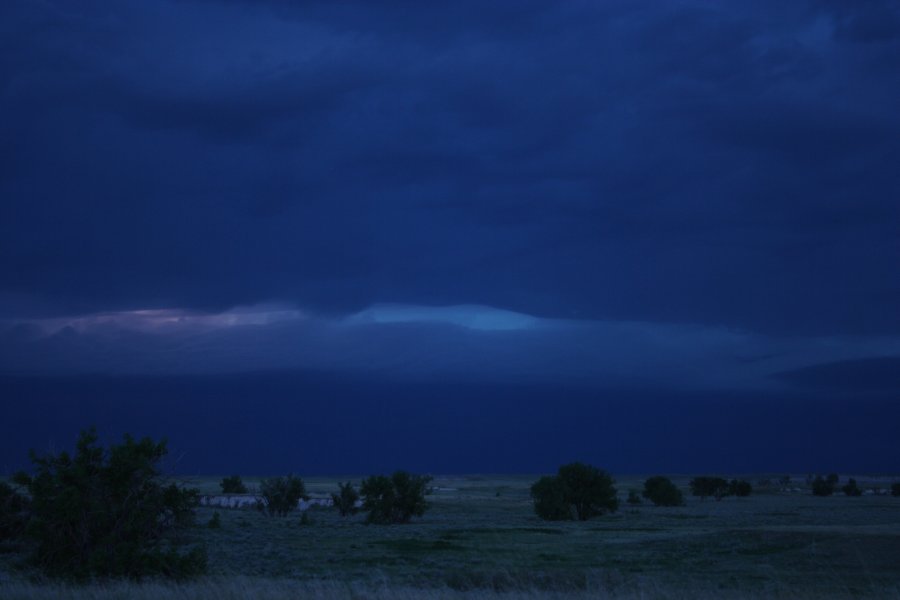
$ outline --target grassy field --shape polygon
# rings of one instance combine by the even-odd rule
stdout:
[[[814,597],[900,597],[900,498],[880,496],[818,498],[808,494],[757,493],[747,498],[706,499],[687,497],[687,507],[622,506],[618,513],[582,523],[547,523],[534,516],[527,490],[535,477],[472,477],[436,478],[429,513],[408,525],[390,526],[365,525],[362,515],[342,519],[332,508],[310,508],[307,524],[297,514],[278,520],[252,510],[220,510],[221,529],[197,528],[194,541],[208,547],[210,578],[163,593],[160,588],[100,586],[74,592],[72,598],[111,598],[162,595],[187,598],[274,597],[470,597],[484,595],[507,597]],[[0,555],[0,595],[4,597],[66,597],[66,589],[26,582],[27,575],[13,569],[15,553]],[[336,479],[307,479],[307,489],[314,496],[324,496],[336,489]],[[616,484],[623,500],[629,489],[641,489],[642,478],[623,479]],[[191,482],[209,494],[217,491],[217,479]],[[213,508],[200,508],[197,518],[202,525],[212,517]],[[674,479],[685,488],[687,479]],[[223,587],[239,591],[231,595]]]

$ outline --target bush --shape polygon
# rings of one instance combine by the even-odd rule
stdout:
[[[207,524],[207,527],[211,529],[221,529],[221,520],[220,515],[218,511],[214,511],[214,512]]]
[[[248,493],[248,489],[241,479],[240,475],[231,475],[233,476],[223,478],[220,484],[223,494],[244,494]]]
[[[642,504],[641,498],[635,490],[630,490],[626,501],[629,505],[636,506]]]
[[[703,476],[692,479],[689,483],[692,495],[700,497],[702,501],[707,497],[712,496],[719,500],[728,493],[728,483],[724,478],[713,476]]]
[[[729,482],[727,494],[730,495],[740,497],[746,497],[751,495],[753,488],[749,481],[733,479]]]
[[[24,534],[29,514],[30,504],[29,499],[24,496],[11,486],[5,482],[0,481],[0,542],[17,539]]]
[[[338,510],[340,515],[343,517],[354,514],[358,511],[356,504],[359,499],[359,495],[353,486],[352,482],[342,483],[338,482],[339,492],[331,494],[333,504]]]
[[[147,575],[157,575],[181,578],[202,573],[206,568],[206,553],[197,547],[186,553],[178,552],[183,542],[177,534],[194,524],[194,510],[199,498],[197,490],[182,488],[173,483],[167,485],[161,475],[158,464],[167,452],[165,442],[155,443],[147,437],[137,442],[127,434],[122,444],[105,450],[97,445],[97,433],[92,429],[81,433],[74,457],[65,452],[58,455],[39,456],[32,452],[31,459],[37,469],[34,477],[19,473],[16,480],[26,486],[32,500],[27,535],[37,541],[32,561],[48,575],[79,579],[95,576],[107,576],[137,578]]]
[[[297,508],[299,500],[308,498],[303,480],[292,475],[265,479],[260,482],[260,494],[262,498],[260,508],[266,511],[271,516],[283,517],[293,510]]]
[[[676,487],[672,481],[663,476],[654,476],[645,481],[642,495],[649,500],[656,506],[680,506],[684,504],[682,492]]]
[[[570,520],[576,518],[583,521],[608,511],[613,512],[618,509],[618,499],[613,479],[605,472],[589,465],[576,462],[560,467],[556,476],[544,476],[532,485],[531,492],[536,514],[541,518],[547,520]]]
[[[822,497],[831,496],[834,492],[836,482],[829,476],[828,480],[819,475],[818,474],[812,482],[811,486],[813,495]]]
[[[896,483],[891,484],[891,495],[895,497],[900,497],[900,482]]]
[[[433,479],[429,476],[415,475],[402,471],[397,471],[390,477],[379,475],[368,477],[361,484],[360,493],[363,498],[363,508],[368,511],[367,522],[383,524],[398,523],[408,523],[413,516],[422,516],[429,506],[424,497],[432,492],[427,484]]]
[[[841,488],[845,495],[850,496],[856,497],[862,495],[862,490],[858,486],[856,481],[854,478],[850,478],[847,484]]]

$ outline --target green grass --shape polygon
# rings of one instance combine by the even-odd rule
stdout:
[[[532,512],[528,489],[534,477],[475,477],[436,478],[431,510],[408,525],[366,525],[362,514],[342,519],[334,509],[311,508],[309,524],[301,524],[297,513],[280,520],[254,511],[219,509],[221,529],[197,528],[193,541],[207,546],[211,581],[269,582],[273,587],[330,585],[328,594],[354,586],[377,590],[442,590],[449,596],[472,590],[489,590],[509,594],[540,590],[572,596],[601,592],[612,597],[637,597],[647,590],[650,597],[742,596],[776,597],[897,596],[900,589],[900,499],[880,496],[815,498],[807,495],[760,494],[745,498],[701,501],[689,496],[685,507],[626,506],[617,513],[582,522],[542,522]],[[0,554],[0,596],[6,598],[12,584],[23,585],[28,573],[14,569],[19,554],[11,550]],[[336,489],[336,479],[306,479],[309,492],[323,496]],[[618,482],[623,501],[628,489],[640,487],[641,479]],[[209,493],[217,491],[218,478],[194,482]],[[206,524],[214,509],[200,508],[197,522]]]

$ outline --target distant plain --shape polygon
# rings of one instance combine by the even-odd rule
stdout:
[[[687,495],[688,477],[672,477],[686,493],[686,507],[662,508],[646,503],[633,507],[624,501],[629,490],[641,491],[643,477],[622,477],[616,483],[622,503],[618,512],[583,522],[545,522],[534,516],[528,490],[535,476],[462,476],[435,478],[430,510],[409,525],[365,525],[363,514],[341,518],[333,508],[311,507],[303,523],[300,511],[280,520],[252,509],[199,508],[194,542],[207,546],[210,576],[164,593],[187,598],[229,598],[250,594],[260,597],[467,597],[471,596],[548,597],[900,597],[900,498],[882,495],[813,497],[800,476],[792,481],[793,492],[783,492],[777,484],[760,488],[754,476],[755,493],[748,498],[701,499]],[[155,583],[123,584],[124,588],[96,585],[80,590],[29,582],[27,574],[12,568],[20,556],[8,551],[0,555],[0,596],[7,598],[45,597],[98,598],[152,596]],[[309,495],[323,498],[337,489],[337,478],[305,478]],[[218,493],[218,477],[185,481],[207,495]],[[859,478],[862,487],[889,487],[892,478]],[[221,529],[205,527],[215,511],[220,515]],[[252,488],[259,480],[244,478]]]

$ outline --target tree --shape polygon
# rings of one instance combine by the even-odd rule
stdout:
[[[15,480],[26,487],[32,500],[26,534],[37,543],[31,560],[48,575],[80,579],[95,576],[107,576],[137,578],[147,575],[159,575],[180,578],[198,574],[206,569],[206,552],[198,547],[182,553],[183,539],[178,534],[194,524],[194,509],[200,499],[197,491],[166,482],[160,472],[159,463],[167,453],[165,440],[157,443],[146,437],[138,441],[125,434],[122,445],[111,445],[107,450],[97,445],[98,438],[94,429],[81,432],[74,457],[63,451],[58,455],[39,456],[32,451],[31,456],[36,472],[33,476],[20,472]]]
[[[728,485],[727,495],[737,496],[738,497],[746,497],[752,494],[753,488],[749,481],[743,480],[732,479]]]
[[[847,484],[841,488],[845,495],[854,497],[862,495],[862,491],[858,486],[856,481],[854,478],[850,478]]]
[[[677,488],[671,480],[663,476],[654,476],[645,481],[642,495],[649,500],[656,506],[680,506],[684,504],[682,492]]]
[[[296,508],[300,499],[308,499],[303,480],[290,474],[286,476],[264,479],[260,483],[260,494],[262,498],[262,508],[271,516],[283,517]]]
[[[360,496],[353,486],[352,482],[342,483],[338,482],[339,492],[331,494],[333,505],[338,508],[339,513],[343,517],[357,513],[357,502]]]
[[[709,496],[713,496],[718,500],[727,495],[728,489],[728,482],[723,478],[715,476],[700,476],[692,479],[689,483],[692,495],[700,497],[702,500]]]
[[[248,493],[248,489],[241,479],[240,475],[231,475],[233,476],[223,478],[220,484],[223,494],[244,494]]]
[[[834,492],[836,482],[830,477],[827,480],[820,475],[817,475],[811,485],[813,495],[824,497],[827,496],[831,496]]]
[[[17,539],[24,534],[29,514],[30,504],[29,499],[5,482],[0,481],[0,542]]]
[[[433,478],[429,476],[416,475],[403,471],[398,471],[389,477],[382,475],[370,476],[362,481],[360,491],[363,501],[363,508],[368,511],[367,523],[392,524],[408,523],[413,516],[423,516],[429,505],[424,497],[432,492],[428,485]]]
[[[896,482],[898,483],[893,483],[891,486],[891,495],[895,497],[900,497],[900,482]]]
[[[626,501],[629,505],[636,506],[642,504],[641,498],[635,490],[629,490],[628,496]]]
[[[560,467],[556,476],[544,476],[532,485],[531,492],[536,514],[544,520],[567,520],[575,518],[583,521],[606,512],[615,512],[618,508],[618,499],[613,479],[604,471],[583,463],[575,462]]]

